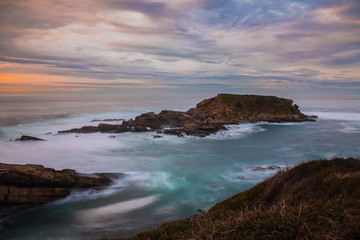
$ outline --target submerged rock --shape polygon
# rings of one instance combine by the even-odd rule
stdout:
[[[15,140],[18,141],[47,141],[45,140],[40,138],[29,136],[23,135],[18,139]]]
[[[10,203],[14,204],[25,203],[42,203],[52,201],[69,195],[71,188],[80,187],[90,187],[106,185],[111,183],[113,181],[105,174],[94,174],[90,175],[77,173],[76,171],[71,169],[55,170],[51,168],[46,168],[41,165],[28,164],[24,165],[0,163],[0,203]]]
[[[74,128],[69,130],[59,131],[58,132],[59,134],[66,133],[93,133],[97,132],[108,133],[119,133],[127,131],[127,130],[122,127],[122,125],[118,125],[106,124],[102,123],[97,126],[86,126],[79,128]]]
[[[265,166],[255,166],[250,169],[253,171],[259,171],[274,170],[280,170],[281,168],[280,166],[274,165],[269,165]]]
[[[99,119],[95,119],[90,122],[114,122],[123,121],[126,119],[105,119],[101,120]]]

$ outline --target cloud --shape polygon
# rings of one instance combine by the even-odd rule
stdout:
[[[116,83],[117,79],[142,79],[144,86],[180,87],[195,86],[218,86],[222,88],[241,86],[299,88],[302,82],[308,87],[322,85],[329,87],[340,87],[339,77],[343,87],[353,88],[360,74],[355,65],[359,62],[359,17],[360,2],[353,0],[285,1],[235,0],[224,1],[206,0],[176,0],[172,1],[138,0],[106,0],[102,1],[86,0],[76,1],[64,0],[55,2],[51,1],[20,0],[16,1],[0,0],[0,28],[2,34],[0,38],[0,68],[3,74],[34,74],[55,77],[72,78],[76,86],[82,85],[91,87],[122,86],[126,83]],[[138,87],[137,84],[127,84],[127,87]],[[90,82],[83,79],[94,79]]]
[[[123,11],[125,10],[128,11],[141,13],[152,18],[174,17],[174,15],[178,15],[180,11],[177,11],[174,9],[169,8],[167,4],[164,2],[156,2],[140,0],[124,0],[120,1],[114,0],[104,0],[106,1],[101,1],[101,4],[106,8],[113,10],[115,9]]]

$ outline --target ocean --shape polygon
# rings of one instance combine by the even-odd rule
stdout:
[[[213,96],[196,95],[185,97],[168,95],[147,97],[141,96],[109,98],[105,97],[94,98],[90,96],[85,97],[0,97],[0,162],[21,164],[34,163],[57,169],[71,168],[83,173],[104,172],[125,173],[124,177],[118,180],[111,186],[95,189],[75,189],[68,197],[43,205],[8,206],[0,208],[0,239],[91,239],[105,237],[128,237],[137,232],[151,229],[163,222],[184,218],[197,214],[199,210],[207,210],[220,201],[251,187],[275,174],[278,169],[266,168],[273,165],[283,168],[314,159],[329,159],[333,157],[360,157],[360,102],[358,98],[351,98],[341,101],[301,99],[295,102],[305,114],[318,115],[318,122],[294,123],[250,123],[227,126],[229,130],[220,132],[205,138],[168,136],[163,134],[161,138],[154,138],[155,132],[108,134],[101,133],[87,134],[66,134],[58,135],[56,131],[89,125],[96,125],[104,119],[128,119],[149,111],[159,112],[164,109],[177,110],[187,110],[205,97]],[[28,135],[43,138],[45,142],[24,142],[12,141],[22,135]],[[115,135],[115,139],[108,136]]]

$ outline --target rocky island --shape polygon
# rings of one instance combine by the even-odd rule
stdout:
[[[127,121],[123,121],[122,124],[114,125],[101,123],[97,126],[86,126],[58,132],[59,133],[91,133],[95,132],[110,133],[157,131],[166,134],[179,135],[177,136],[190,135],[204,137],[220,130],[226,130],[225,125],[232,124],[262,122],[292,122],[315,121],[313,116],[308,116],[300,112],[299,107],[289,99],[280,98],[273,96],[249,95],[219,94],[215,97],[203,100],[194,107],[185,112],[166,110],[162,111],[158,114],[151,112],[145,113]]]
[[[36,203],[43,203],[52,201],[69,195],[72,188],[77,188],[94,187],[111,184],[112,180],[105,174],[100,173],[96,174],[82,174],[70,169],[64,169],[60,171],[45,167],[41,165],[27,164],[25,165],[9,164],[0,163],[0,204],[13,204]]]

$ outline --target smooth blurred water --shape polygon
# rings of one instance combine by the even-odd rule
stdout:
[[[0,209],[0,238],[5,239],[84,239],[106,237],[127,237],[137,232],[155,227],[162,222],[187,217],[198,213],[198,209],[207,210],[216,203],[253,186],[257,183],[275,174],[276,170],[254,171],[253,166],[277,165],[282,167],[294,165],[308,160],[338,156],[360,157],[360,112],[353,109],[303,109],[306,112],[319,114],[319,119],[316,123],[278,124],[259,123],[228,126],[229,131],[224,131],[206,138],[165,136],[161,138],[153,138],[154,133],[128,133],[116,134],[116,138],[109,138],[109,134],[78,134],[56,135],[57,131],[85,125],[96,125],[93,119],[122,118],[128,119],[149,110],[158,111],[164,107],[156,107],[159,100],[143,104],[122,105],[115,110],[110,102],[100,103],[108,107],[89,110],[83,103],[78,106],[73,102],[74,111],[78,108],[78,113],[67,110],[66,105],[58,108],[63,110],[65,117],[56,115],[49,117],[32,118],[29,122],[20,121],[11,123],[7,122],[0,129],[0,162],[11,163],[35,163],[58,169],[73,168],[80,172],[119,172],[127,174],[124,178],[117,180],[113,186],[97,189],[75,190],[66,198],[51,203],[18,208],[10,207]],[[23,134],[45,138],[46,142],[25,142],[9,141]],[[186,109],[191,106],[190,102],[198,102],[193,99],[184,102],[168,101],[166,109]],[[37,113],[41,116],[47,116],[50,106],[45,104]],[[11,111],[8,104],[8,116],[15,114],[16,110]],[[49,132],[53,134],[44,135]]]

